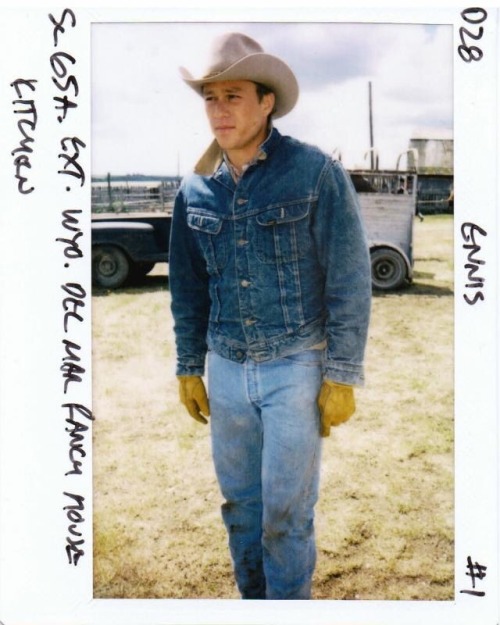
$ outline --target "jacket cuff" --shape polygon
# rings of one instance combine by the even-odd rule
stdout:
[[[325,363],[324,372],[324,377],[340,384],[362,386],[365,384],[364,369],[362,365],[357,365],[345,363]]]
[[[198,376],[202,377],[205,373],[205,369],[204,365],[194,365],[178,363],[176,369],[176,376]]]

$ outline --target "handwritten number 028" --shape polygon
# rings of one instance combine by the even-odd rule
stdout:
[[[465,27],[461,27],[459,31],[461,43],[458,47],[458,52],[463,61],[469,63],[473,61],[479,61],[483,56],[483,51],[477,46],[468,46],[466,40],[466,36],[476,41],[480,40],[483,36],[484,30],[482,26],[479,26],[477,33],[473,33]],[[461,16],[463,20],[471,24],[480,24],[487,19],[487,12],[481,8],[469,8],[462,11]]]

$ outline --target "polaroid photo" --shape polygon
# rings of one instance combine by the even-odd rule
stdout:
[[[2,178],[0,340],[0,620],[3,625],[291,624],[384,625],[498,623],[498,318],[498,9],[493,7],[429,8],[257,8],[21,7],[0,9]],[[185,78],[203,78],[214,40],[228,33],[245,34],[292,69],[298,84],[298,99],[267,128],[266,141],[298,141],[317,148],[344,171],[359,204],[369,246],[372,294],[363,386],[355,389],[356,414],[323,437],[318,500],[315,506],[315,563],[310,600],[241,600],[221,511],[224,501],[214,467],[211,426],[193,420],[179,398],[169,265],[173,206],[214,137],[207,116],[210,105],[226,112],[235,93],[201,92]],[[224,143],[218,134],[231,193],[260,166],[255,161],[242,173],[230,158],[242,144]],[[297,234],[300,205],[293,212],[273,209],[273,223],[263,216],[260,225]],[[212,247],[218,221],[195,203],[191,223]],[[280,190],[310,175],[308,162],[302,171],[280,170]],[[293,287],[284,280],[282,298]]]

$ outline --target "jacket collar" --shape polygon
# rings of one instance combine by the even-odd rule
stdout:
[[[197,163],[194,169],[194,173],[203,176],[212,176],[220,167],[224,159],[224,154],[215,139],[212,142]],[[280,140],[281,136],[277,129],[271,126],[271,129],[266,139],[260,146],[257,158],[259,160],[265,160]]]

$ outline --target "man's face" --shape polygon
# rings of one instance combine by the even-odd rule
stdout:
[[[255,155],[259,145],[265,140],[267,129],[267,119],[274,106],[274,94],[265,95],[259,102],[255,84],[250,81],[224,81],[206,84],[203,89],[206,110],[211,128],[220,147],[227,152],[230,159],[235,165],[240,166],[251,159]]]

